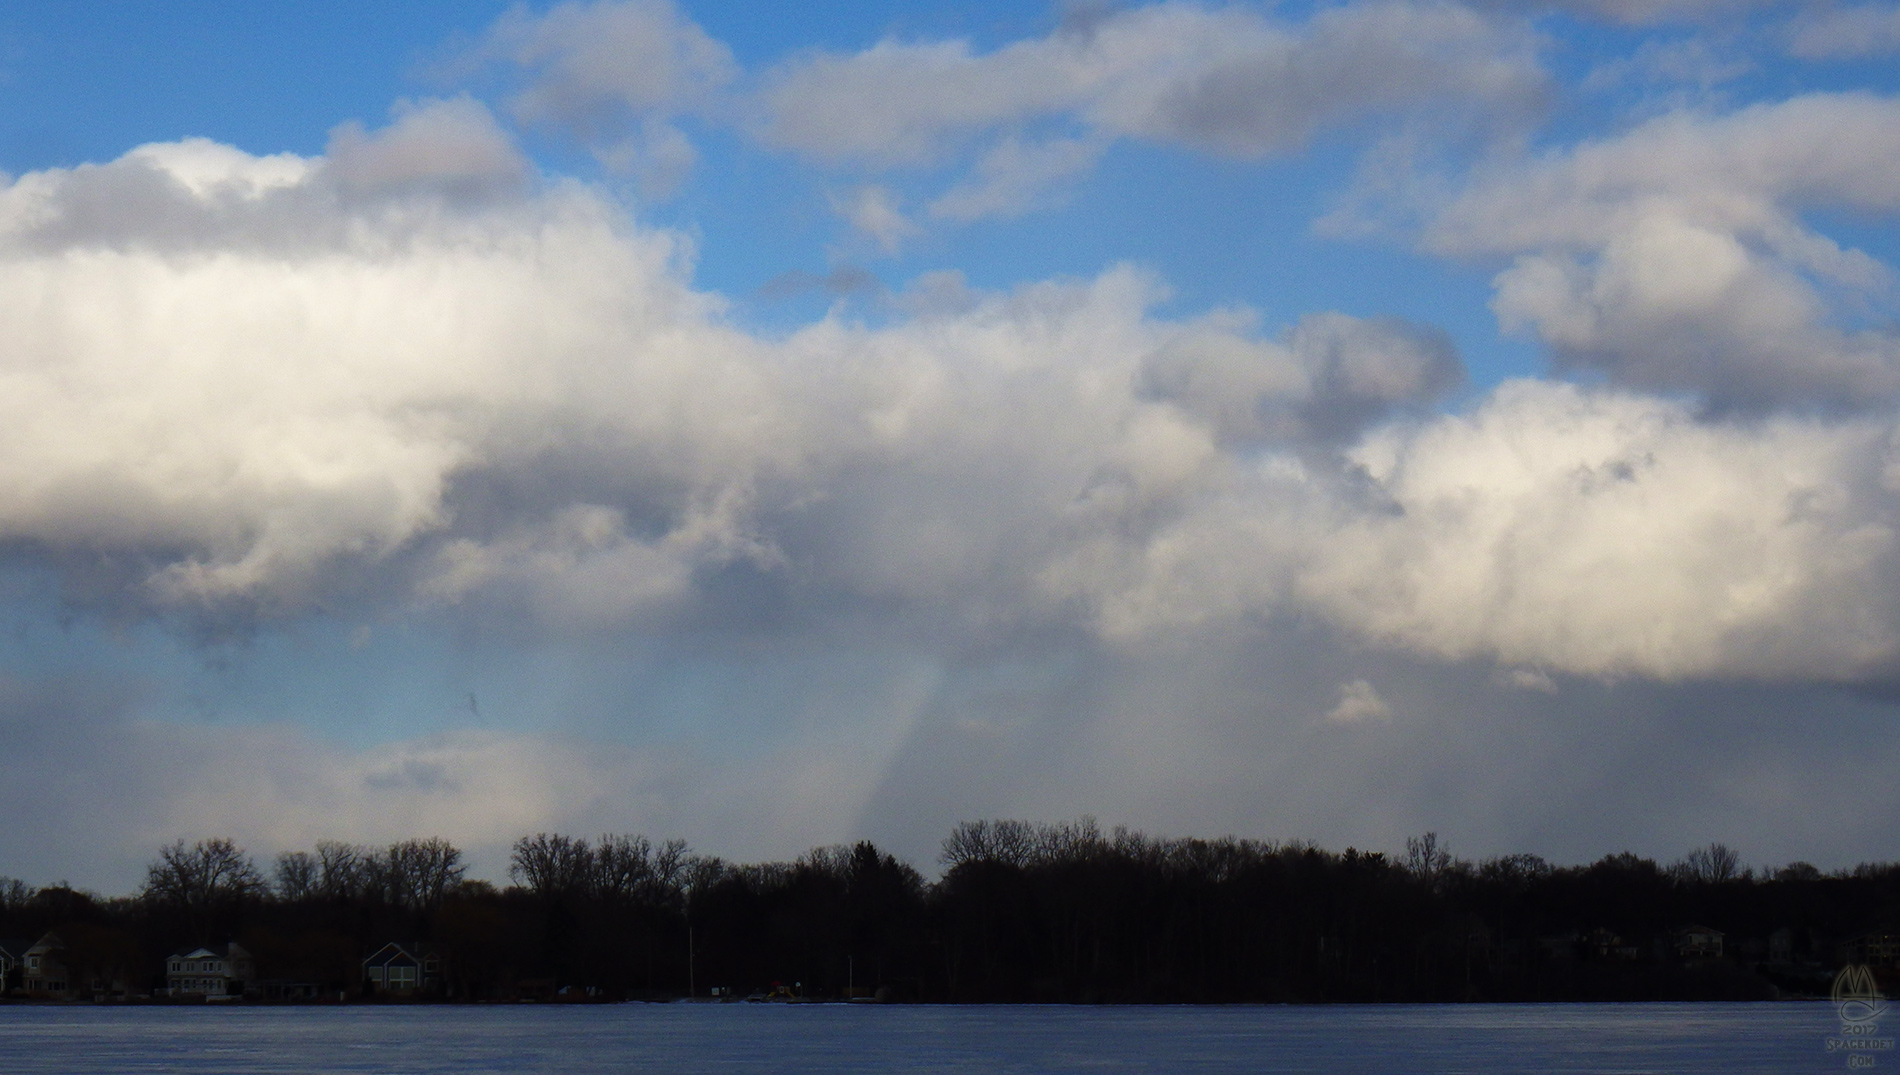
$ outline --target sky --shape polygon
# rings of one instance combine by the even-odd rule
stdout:
[[[867,838],[927,869],[956,821],[1002,816],[1398,851],[1426,830],[1468,859],[1521,851],[1573,863],[1628,849],[1666,862],[1717,839],[1758,867],[1900,859],[1900,229],[1900,5],[1729,0],[1346,0],[1340,3],[559,3],[0,3],[0,812],[0,874],[126,893],[171,840],[230,835],[261,860],[320,841],[447,836],[498,881],[521,834],[639,832],[746,862]]]

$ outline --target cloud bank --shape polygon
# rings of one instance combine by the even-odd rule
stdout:
[[[1607,388],[1512,382],[1467,414],[1433,415],[1429,406],[1461,377],[1450,343],[1427,327],[1323,313],[1270,337],[1238,311],[1168,321],[1149,313],[1157,285],[1132,269],[1000,294],[955,293],[885,326],[832,317],[774,341],[725,325],[717,298],[692,290],[678,237],[636,225],[590,188],[535,178],[476,104],[460,100],[413,106],[382,131],[341,128],[326,158],[254,157],[203,141],[146,146],[111,164],[21,176],[0,195],[0,302],[13,329],[1,355],[0,539],[129,584],[140,609],[293,614],[370,587],[416,607],[501,602],[562,630],[618,626],[703,614],[734,584],[957,624],[1077,624],[1128,645],[1176,624],[1316,613],[1370,642],[1451,660],[1484,659],[1579,674],[1883,680],[1894,660],[1891,419],[1706,417],[1684,404]],[[1824,99],[1672,132],[1663,143],[1703,168],[1640,169],[1652,129],[1474,191],[1440,217],[1432,241],[1456,249],[1603,243],[1590,265],[1528,254],[1500,278],[1500,309],[1555,327],[1580,292],[1541,281],[1583,279],[1639,348],[1583,339],[1622,380],[1745,385],[1748,371],[1788,371],[1760,391],[1885,385],[1888,338],[1819,327],[1776,256],[1869,276],[1868,259],[1826,247],[1772,211],[1785,149],[1751,170],[1731,166],[1762,129],[1812,131],[1818,118],[1885,131],[1886,101]],[[1713,218],[1781,245],[1734,261],[1679,261],[1642,239],[1690,229],[1682,217]],[[1797,187],[1886,206],[1891,183],[1853,167],[1874,150],[1860,137],[1835,168],[1806,167]],[[1741,174],[1756,198],[1704,196],[1728,214],[1637,191],[1682,174]],[[1707,341],[1750,315],[1779,320],[1747,353]],[[1703,358],[1742,365],[1704,383],[1682,374]],[[1675,365],[1657,337],[1698,342]],[[1784,359],[1789,335],[1809,346],[1803,368]]]
[[[738,855],[866,832],[924,856],[950,822],[980,813],[1125,813],[1204,831],[1270,817],[1339,842],[1481,817],[1498,838],[1565,837],[1563,812],[1636,772],[1629,817],[1684,846],[1731,834],[1692,827],[1847,795],[1822,778],[1880,728],[1876,705],[1900,668],[1900,357],[1889,264],[1830,236],[1842,211],[1888,222],[1900,203],[1900,105],[1876,92],[1817,92],[1737,107],[1669,107],[1609,132],[1540,148],[1525,132],[1553,92],[1522,14],[1433,3],[1348,4],[1290,22],[1252,8],[1165,4],[1111,11],[986,51],[958,40],[796,53],[752,76],[675,6],[645,3],[565,5],[506,16],[467,55],[511,85],[499,114],[470,96],[402,102],[384,125],[341,124],[321,155],[255,155],[201,138],[142,145],[114,161],[23,173],[0,193],[0,568],[56,576],[69,615],[175,629],[231,647],[321,622],[428,625],[445,636],[590,664],[575,727],[394,729],[367,745],[255,717],[224,727],[154,717],[148,702],[74,694],[53,674],[6,683],[0,717],[59,767],[0,783],[104,825],[112,804],[152,803],[115,854],[227,826],[262,844],[439,833],[483,849],[535,828],[700,826]],[[1499,323],[1538,341],[1562,376],[1468,386],[1459,348],[1432,323],[1319,309],[1271,325],[1244,307],[1178,311],[1153,273],[1129,264],[992,291],[939,271],[791,329],[755,331],[694,280],[694,239],[636,217],[610,187],[545,173],[499,117],[566,132],[656,193],[687,174],[690,124],[722,118],[768,148],[854,182],[831,208],[890,255],[925,232],[905,211],[906,175],[948,177],[916,204],[931,219],[965,223],[1034,211],[1128,140],[1236,162],[1281,157],[1341,131],[1380,142],[1420,253],[1481,266]],[[1754,723],[1694,763],[1695,797],[1656,768],[1686,737],[1719,737],[1718,708]],[[1467,171],[1434,179],[1410,168],[1408,139],[1451,144],[1476,131]],[[1719,19],[1724,5],[1605,5],[1578,9],[1608,20]],[[220,775],[187,795],[153,774],[195,765]],[[1817,15],[1796,49],[1837,55]],[[1639,729],[1596,743],[1609,708]],[[1497,759],[1502,742],[1520,761],[1445,788]],[[86,788],[129,788],[95,808]]]

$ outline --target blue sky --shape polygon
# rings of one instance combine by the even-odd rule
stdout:
[[[1893,272],[1900,255],[1900,8],[1678,0],[1463,3],[752,5],[633,0],[582,4],[0,4],[0,429],[0,726],[8,729],[0,873],[130,890],[151,850],[176,838],[232,834],[261,857],[315,842],[446,834],[497,877],[510,840],[531,830],[638,831],[749,859],[868,836],[925,866],[955,820],[1006,815],[1393,848],[1428,828],[1471,857],[1521,850],[1574,861],[1627,848],[1667,858],[1719,838],[1763,863],[1890,858],[1893,691],[1900,652],[1900,347]]]

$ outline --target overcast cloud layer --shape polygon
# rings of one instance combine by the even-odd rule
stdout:
[[[1828,233],[1838,212],[1890,229],[1900,202],[1900,100],[1871,90],[1670,104],[1570,142],[1536,133],[1558,86],[1531,15],[1445,3],[1346,3],[1289,23],[1252,6],[1122,8],[987,51],[962,41],[881,40],[855,52],[802,51],[752,72],[679,8],[639,1],[514,11],[457,62],[511,79],[501,97],[416,97],[377,122],[341,121],[322,156],[258,155],[199,138],[141,146],[114,160],[16,175],[0,194],[0,540],[10,572],[58,580],[60,616],[162,634],[230,661],[316,626],[428,634],[444,673],[567,652],[586,720],[337,737],[349,715],[318,710],[194,723],[154,701],[177,693],[148,674],[54,674],[13,658],[0,716],[32,765],[4,763],[11,815],[44,818],[35,835],[0,841],[0,871],[121,883],[145,849],[179,836],[231,832],[258,849],[441,833],[490,855],[520,833],[560,825],[681,832],[708,850],[761,857],[869,834],[922,861],[951,821],[1007,813],[1388,846],[1430,827],[1478,851],[1670,853],[1716,837],[1777,857],[1877,858],[1900,803],[1831,786],[1842,759],[1884,759],[1900,658],[1900,354],[1889,263]],[[1032,211],[1129,140],[1250,168],[1341,138],[1370,152],[1332,222],[1490,276],[1497,323],[1538,343],[1551,369],[1470,388],[1457,345],[1437,324],[1321,308],[1276,325],[1241,306],[1181,311],[1137,262],[990,291],[943,270],[788,331],[757,331],[694,280],[694,239],[642,219],[617,177],[654,199],[693,181],[695,124],[843,182],[829,206],[889,254],[933,230]],[[1759,33],[1806,57],[1843,55],[1840,19],[1884,25],[1874,8],[1766,16]],[[558,175],[526,154],[521,131],[564,130],[599,157],[598,177]],[[1715,17],[1717,5],[1577,9],[1618,22]],[[217,775],[182,792],[161,774],[195,767]],[[100,850],[89,859],[59,838],[84,831]],[[886,177],[930,193],[909,206]]]

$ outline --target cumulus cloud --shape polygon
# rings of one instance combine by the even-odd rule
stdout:
[[[1891,292],[1892,268],[1861,251],[1842,247],[1803,220],[1804,211],[1842,208],[1887,214],[1900,206],[1900,101],[1855,93],[1809,95],[1713,117],[1684,112],[1660,117],[1628,133],[1484,173],[1437,214],[1426,231],[1427,248],[1443,254],[1511,257],[1512,265],[1497,277],[1495,309],[1506,326],[1533,330],[1566,364],[1603,370],[1622,383],[1700,394],[1719,405],[1758,408],[1784,404],[1881,405],[1900,396],[1900,338],[1887,325],[1855,315]]]
[[[552,453],[612,470],[641,454],[641,475],[661,501],[663,485],[693,486],[736,462],[783,457],[737,446],[755,434],[770,441],[778,392],[752,398],[768,367],[738,358],[750,344],[713,324],[710,301],[679,284],[673,239],[633,230],[592,193],[561,186],[528,196],[519,166],[461,102],[404,114],[392,128],[368,136],[345,127],[332,159],[255,158],[201,141],[144,147],[111,164],[24,175],[0,193],[0,270],[11,333],[0,351],[5,433],[0,435],[0,529],[8,538],[62,551],[82,549],[144,575],[129,580],[159,602],[292,601],[337,559],[377,560],[445,526],[482,527],[473,509],[445,501],[453,476],[477,464],[496,481],[516,462]],[[471,183],[494,196],[469,203]]]
[[[867,325],[840,313],[771,339],[733,328],[716,298],[693,290],[681,239],[637,224],[595,189],[536,176],[479,105],[459,100],[406,105],[385,128],[340,127],[324,157],[254,156],[201,140],[142,147],[111,163],[24,174],[0,195],[0,545],[137,614],[362,612],[494,622],[539,639],[716,636],[752,660],[785,638],[825,626],[798,702],[826,716],[774,736],[724,713],[704,723],[751,754],[705,766],[680,749],[585,746],[554,736],[463,729],[350,749],[266,723],[205,728],[74,714],[60,691],[23,700],[0,690],[0,719],[41,778],[0,780],[9,795],[86,806],[74,816],[121,833],[128,862],[176,836],[229,830],[257,849],[436,832],[484,848],[543,826],[676,830],[731,854],[765,854],[875,828],[903,795],[937,796],[903,846],[922,856],[979,789],[1001,811],[1076,812],[1075,788],[1123,787],[1107,808],[1137,813],[1185,788],[1257,788],[1259,759],[1334,813],[1374,788],[1323,788],[1310,772],[1374,771],[1459,730],[1474,691],[1583,726],[1603,682],[1730,679],[1889,685],[1900,661],[1900,432],[1889,411],[1721,415],[1626,388],[1511,381],[1457,414],[1436,411],[1463,371],[1444,332],[1408,321],[1317,313],[1274,331],[1240,309],[1162,318],[1160,283],[1129,267],[991,293],[932,276]],[[1607,247],[1623,234],[1632,189],[1684,200],[1665,166],[1612,142],[1524,167],[1447,210],[1432,241],[1477,254]],[[1728,120],[1677,120],[1682,161],[1757,195],[1717,203],[1744,223],[1810,195],[1879,208],[1893,197],[1887,176],[1857,171],[1851,146],[1819,154],[1796,178],[1746,132],[1800,126],[1770,108]],[[835,663],[873,639],[925,669],[836,707]],[[1879,266],[1776,233],[1747,256],[1830,266],[1835,281],[1877,281]],[[1318,714],[1365,722],[1391,710],[1376,682],[1405,706],[1388,745],[1298,740]],[[1377,806],[1395,835],[1434,826],[1449,808],[1410,783]],[[1828,98],[1798,116],[1879,131],[1885,101]],[[1806,790],[1823,763],[1789,776],[1774,759],[1734,758],[1711,782],[1764,773]],[[1527,804],[1548,791],[1527,768],[1500,775],[1486,795]],[[125,787],[139,824],[114,824],[85,788]],[[1431,769],[1461,771],[1495,750],[1495,726]],[[1184,831],[1244,820],[1173,805]],[[1324,820],[1289,791],[1274,816]],[[212,785],[168,785],[165,772],[216,772]]]
[[[1603,678],[1728,678],[1884,683],[1900,657],[1900,609],[1897,605],[1892,421],[1789,418],[1709,421],[1681,402],[1540,382],[1512,382],[1470,414],[1384,426],[1346,451],[1355,467],[1328,473],[1323,461],[1270,452],[1228,469],[1216,491],[1140,531],[1100,526],[1044,569],[1043,587],[1083,602],[1107,637],[1136,641],[1196,625],[1302,612],[1322,615],[1355,637],[1452,662],[1481,661]]]
[[[1891,676],[1900,650],[1900,611],[1895,602],[1895,496],[1892,423],[1831,423],[1792,419],[1712,424],[1696,420],[1680,403],[1531,382],[1505,386],[1476,413],[1372,437],[1354,452],[1393,509],[1359,517],[1328,536],[1327,547],[1295,587],[1363,634],[1452,659],[1487,656],[1505,663],[1602,676],[1876,679]]]
[[[144,147],[108,164],[25,175],[0,192],[0,380],[0,537],[147,612],[236,609],[272,616],[356,599],[439,609],[505,607],[527,628],[584,633],[724,621],[764,631],[786,606],[889,616],[894,626],[968,640],[998,629],[1089,630],[1115,647],[1148,648],[1184,626],[1317,617],[1352,637],[1427,657],[1607,678],[1729,676],[1863,682],[1890,679],[1900,646],[1893,564],[1893,423],[1876,418],[1714,418],[1664,398],[1531,382],[1507,384],[1465,415],[1432,415],[1462,367],[1442,332],[1402,321],[1317,313],[1272,336],[1242,310],[1159,319],[1157,282],[1130,268],[994,294],[930,283],[888,322],[869,326],[838,314],[775,340],[724,325],[718,302],[688,286],[677,239],[635,225],[593,190],[531,177],[468,101],[411,107],[380,132],[344,128],[328,158],[254,157],[201,141]],[[1448,211],[1435,241],[1464,249],[1618,240],[1628,192],[1674,172],[1611,148],[1574,154]],[[1813,190],[1879,204],[1892,184],[1844,149],[1797,181],[1757,167],[1755,190]],[[1803,117],[1885,120],[1885,101],[1826,99]],[[1782,239],[1850,278],[1858,260]],[[1480,218],[1481,204],[1564,209]],[[1784,119],[1771,110],[1734,121],[1739,130]]]
[[[1544,87],[1529,34],[1455,5],[1426,3],[1363,4],[1323,10],[1301,25],[1276,20],[1248,7],[1207,8],[1183,3],[1163,3],[1120,11],[980,54],[963,41],[908,43],[888,40],[858,53],[817,52],[786,61],[763,74],[755,131],[764,142],[822,161],[874,168],[935,166],[976,146],[981,150],[972,173],[933,204],[933,215],[955,220],[1021,212],[1054,184],[1088,169],[1108,144],[1123,137],[1173,144],[1232,157],[1254,158],[1296,150],[1322,130],[1381,116],[1466,114],[1514,124],[1536,107]]]

